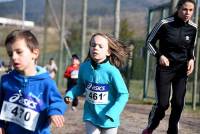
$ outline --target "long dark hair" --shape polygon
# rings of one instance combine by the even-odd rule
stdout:
[[[176,7],[178,11],[183,5],[184,4],[187,2],[193,3],[195,7],[196,3],[194,0],[179,0]]]

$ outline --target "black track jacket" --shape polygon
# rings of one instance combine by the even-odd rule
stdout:
[[[194,47],[197,29],[197,25],[191,21],[185,22],[178,18],[177,14],[174,14],[174,15],[164,19],[157,23],[149,35],[148,35],[146,43],[147,43],[147,47],[151,54],[152,54],[157,57],[158,61],[161,55],[162,55],[166,56],[169,60],[169,61],[174,63],[179,62],[186,62],[191,59],[193,58],[194,60]],[[156,46],[156,43],[158,39],[159,41],[159,47]]]

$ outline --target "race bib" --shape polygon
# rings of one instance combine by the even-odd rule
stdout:
[[[39,113],[40,111],[39,100],[35,100],[37,99],[30,95],[25,96],[20,93],[7,93],[6,97],[5,95],[5,99],[3,102],[2,109],[1,107],[0,119],[3,120],[15,123],[26,129],[30,130],[31,131],[35,131],[36,125],[37,124],[40,113]]]
[[[78,78],[78,70],[73,70],[71,73],[71,78],[76,79]]]
[[[11,122],[15,123],[21,126],[22,127],[32,131],[34,131],[39,117],[39,113],[35,111],[24,107],[17,104],[12,103],[10,102],[4,101],[3,104],[0,116],[0,119]]]
[[[109,89],[109,85],[105,84],[99,84],[93,83],[89,83],[86,88],[86,100],[91,103],[94,104],[107,104],[108,102]]]

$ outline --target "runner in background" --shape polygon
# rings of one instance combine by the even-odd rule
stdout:
[[[71,65],[69,65],[66,69],[65,74],[64,72],[64,77],[67,78],[67,87],[66,94],[69,90],[70,91],[71,88],[77,84],[78,75],[80,63],[80,61],[79,57],[75,54],[73,54],[71,58]],[[76,107],[78,106],[78,97],[75,97],[72,102],[72,110],[75,111],[76,111]]]

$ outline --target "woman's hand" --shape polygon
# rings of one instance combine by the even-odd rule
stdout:
[[[163,66],[169,66],[169,62],[168,58],[163,55],[161,55],[159,60],[159,64]]]
[[[52,115],[51,117],[50,115],[50,120],[55,126],[61,128],[59,127],[63,127],[64,123],[64,116],[62,115]]]
[[[64,100],[66,104],[70,104],[72,101],[73,100],[69,97],[65,97]]]
[[[187,75],[189,75],[193,72],[194,68],[194,59],[190,59],[188,63],[187,70]]]

